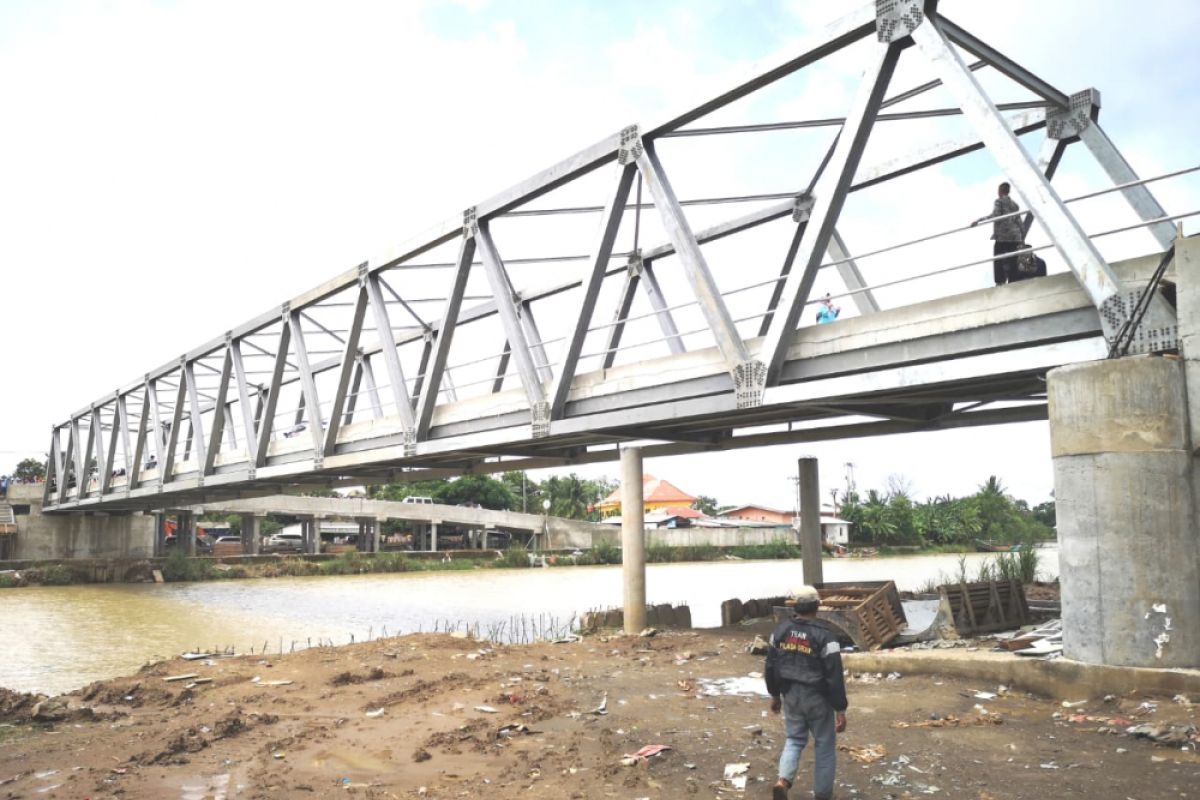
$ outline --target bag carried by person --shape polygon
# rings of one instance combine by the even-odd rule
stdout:
[[[1021,253],[1018,257],[1017,270],[1019,279],[1025,279],[1035,277],[1041,277],[1047,274],[1046,262],[1035,253],[1031,251]],[[1022,243],[1021,248],[1024,249],[1028,246]]]

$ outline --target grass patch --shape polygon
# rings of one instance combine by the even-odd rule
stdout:
[[[778,539],[770,543],[761,545],[748,545],[729,548],[730,554],[746,559],[763,560],[776,560],[800,558],[801,551],[799,546],[782,539]]]
[[[529,568],[530,564],[528,551],[521,547],[515,546],[511,546],[504,551],[502,556],[494,561],[492,566],[499,568]]]
[[[185,582],[207,580],[213,578],[215,573],[210,562],[192,558],[180,550],[175,550],[164,560],[162,571],[164,582]]]

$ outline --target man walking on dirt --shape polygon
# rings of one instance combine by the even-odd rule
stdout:
[[[786,739],[779,763],[779,778],[773,789],[772,800],[786,800],[795,778],[801,755],[810,735],[813,739],[814,761],[813,789],[816,800],[832,800],[836,762],[836,734],[845,731],[847,702],[839,643],[834,632],[815,617],[821,600],[815,588],[803,585],[795,594],[795,617],[779,625],[771,635],[764,673],[773,713],[783,709]]]

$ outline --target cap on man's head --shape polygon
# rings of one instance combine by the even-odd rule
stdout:
[[[792,594],[794,601],[795,609],[800,612],[810,612],[814,611],[819,607],[820,599],[817,589],[809,585],[805,585],[796,589]]]

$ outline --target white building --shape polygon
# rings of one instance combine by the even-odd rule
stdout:
[[[840,518],[830,512],[821,511],[821,529],[823,542],[827,544],[844,546],[849,544],[850,522]]]

